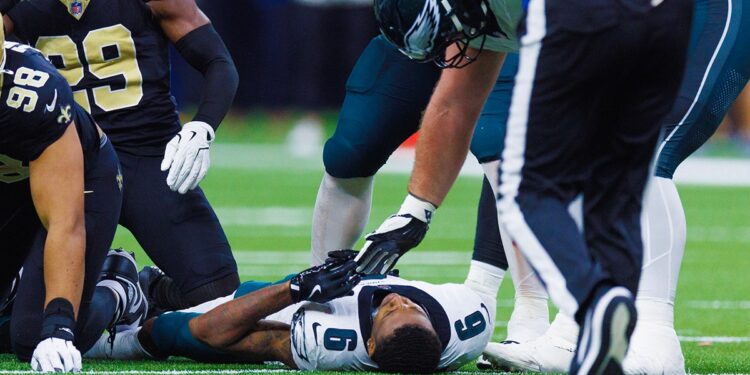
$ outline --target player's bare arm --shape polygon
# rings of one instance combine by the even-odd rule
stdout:
[[[197,6],[194,0],[153,0],[148,3],[166,35],[186,61],[203,75],[205,82],[204,93],[194,119],[183,126],[183,130],[168,143],[161,168],[164,172],[168,170],[167,183],[171,189],[182,194],[195,188],[205,176],[210,165],[209,148],[215,137],[215,132],[232,104],[239,80],[237,71],[226,47],[206,16]]]
[[[294,303],[291,296],[289,282],[282,284],[270,286],[221,305],[204,314],[192,319],[189,324],[190,330],[194,337],[200,341],[212,347],[226,351],[252,362],[263,361],[280,361],[291,367],[295,367],[291,352],[289,324],[261,320],[262,319]]]
[[[83,155],[75,124],[71,124],[60,139],[47,148],[40,157],[29,164],[32,199],[42,223],[47,230],[44,258],[46,297],[45,305],[55,298],[63,298],[71,303],[77,315],[82,292],[85,249],[84,192],[84,178]]]
[[[409,185],[410,193],[437,206],[441,204],[458,175],[468,152],[474,128],[486,100],[495,83],[506,54],[489,51],[472,51],[478,55],[475,62],[461,69],[445,69],[442,74],[426,110],[421,128],[421,135],[416,148],[416,159]],[[456,53],[457,49],[454,44],[446,52],[447,57]]]

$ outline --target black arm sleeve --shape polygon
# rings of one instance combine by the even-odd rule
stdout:
[[[190,32],[175,43],[176,48],[186,61],[203,75],[206,81],[205,88],[198,111],[193,120],[206,122],[216,130],[232,104],[238,86],[239,78],[233,61],[223,41],[210,23]]]

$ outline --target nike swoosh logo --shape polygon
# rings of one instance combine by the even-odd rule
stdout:
[[[56,103],[58,94],[56,89],[55,88],[54,95],[52,102],[50,104],[46,105],[46,111],[48,112],[52,112],[55,108]]]
[[[308,299],[312,297],[317,292],[321,292],[322,294],[322,289],[320,285],[318,283],[312,290],[309,296],[308,295]]]
[[[93,193],[95,192],[92,190],[90,191],[86,190],[85,189],[84,194],[88,194]]]
[[[318,339],[318,334],[317,330],[321,325],[321,324],[316,322],[312,324],[313,334],[314,332],[314,338],[317,345]]]

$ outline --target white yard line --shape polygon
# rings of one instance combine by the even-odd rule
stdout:
[[[226,168],[248,170],[320,171],[322,174],[323,168],[321,155],[309,158],[293,158],[283,145],[216,144],[212,148],[212,167],[217,168]],[[709,158],[701,157],[690,157],[678,169],[675,175],[675,181],[680,184],[716,186],[750,186],[750,159]],[[410,174],[413,166],[414,154],[413,149],[399,149],[390,158],[379,173],[396,174]],[[460,174],[467,176],[480,176],[484,173],[473,156],[469,155]]]
[[[679,340],[683,342],[700,342],[723,343],[745,343],[750,342],[750,337],[744,337],[722,336],[678,336]]]
[[[696,309],[719,310],[745,310],[750,309],[750,301],[740,301],[718,300],[706,301],[696,300],[694,301],[689,301],[685,302],[685,305],[691,308]]]
[[[232,206],[224,206],[214,208],[223,226],[244,226],[261,227],[270,226],[293,227],[305,227],[311,225],[312,212],[312,208],[302,207],[273,206],[267,207]]]
[[[260,369],[232,370],[227,369],[225,370],[137,370],[115,371],[82,371],[81,374],[111,375],[130,374],[164,375],[191,375],[195,374],[200,375],[223,375],[246,374],[264,374],[287,373],[297,373],[297,370],[285,369]],[[5,371],[0,370],[0,374],[38,374],[40,373],[29,370]]]

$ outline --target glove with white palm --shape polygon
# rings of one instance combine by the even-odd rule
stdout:
[[[358,266],[356,271],[367,275],[374,274],[386,274],[393,268],[400,257],[411,249],[419,245],[429,228],[429,224],[436,207],[432,204],[409,194],[402,205],[398,213],[389,217],[381,224],[379,228],[365,237],[366,243],[355,259]]]
[[[171,190],[184,194],[188,191],[196,188],[200,182],[205,176],[210,166],[210,145],[215,139],[214,129],[208,123],[197,121],[193,121],[185,124],[180,132],[167,144],[164,157],[160,167],[162,171],[169,171],[166,181]]]
[[[75,325],[73,308],[70,302],[62,298],[56,298],[49,302],[45,309],[40,342],[34,350],[31,361],[31,366],[34,371],[41,372],[80,372],[82,368],[81,354],[73,344],[74,338],[73,329]]]

